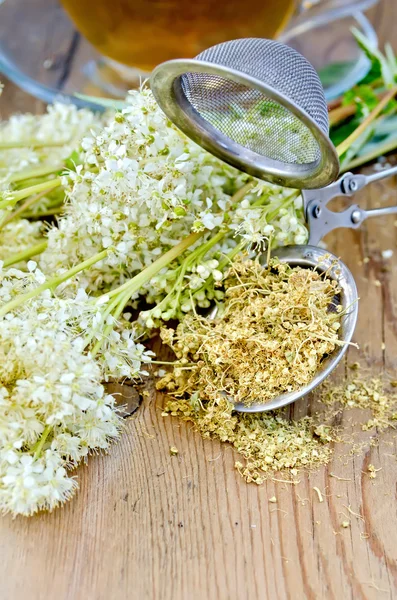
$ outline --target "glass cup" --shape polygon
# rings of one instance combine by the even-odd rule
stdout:
[[[164,61],[181,57],[192,58],[208,47],[223,41],[244,37],[259,37],[272,38],[278,35],[288,22],[295,10],[295,0],[194,0],[98,0],[60,0],[63,6],[80,32],[100,53],[111,66],[127,79],[134,79],[137,75],[146,76],[158,64]]]
[[[353,85],[352,74],[362,73],[368,66],[365,57],[355,44],[350,31],[351,24],[356,24],[365,35],[371,35],[376,46],[376,37],[369,23],[359,11],[373,5],[377,0],[301,0],[228,0],[90,0],[60,0],[35,0],[0,0],[0,71],[28,92],[48,102],[60,99],[72,101],[81,106],[89,104],[87,98],[76,98],[76,93],[123,98],[129,88],[137,86],[156,64],[172,58],[191,58],[207,47],[225,40],[241,37],[260,37],[277,38],[295,47],[320,69],[319,57],[326,59],[332,55],[332,62],[341,58],[330,51],[335,40],[335,21],[339,19],[338,49],[345,40],[352,42],[347,58],[352,68],[358,65],[361,69],[349,72],[342,85]],[[71,22],[64,10],[73,18]]]

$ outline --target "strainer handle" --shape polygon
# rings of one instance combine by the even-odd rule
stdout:
[[[366,218],[397,213],[397,206],[380,208],[366,211],[355,204],[340,212],[335,212],[328,209],[327,204],[334,198],[341,196],[349,197],[370,183],[382,180],[397,174],[397,166],[367,176],[359,174],[346,173],[334,183],[322,189],[306,191],[302,193],[306,218],[309,228],[309,244],[317,245],[325,235],[337,228],[348,228],[355,229],[359,227]]]

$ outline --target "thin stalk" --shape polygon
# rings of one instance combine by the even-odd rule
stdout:
[[[354,104],[349,105],[341,106],[329,112],[328,116],[329,120],[329,126],[331,127],[352,116],[356,113],[358,107]]]
[[[0,150],[24,148],[28,147],[29,148],[54,147],[62,146],[70,142],[72,138],[68,138],[70,139],[57,141],[49,140],[25,139],[27,140],[4,142],[0,142]]]
[[[23,214],[23,218],[28,219],[41,219],[48,216],[53,216],[62,213],[64,209],[64,205],[65,204],[61,203],[48,210],[42,212],[38,212],[36,213],[32,211]]]
[[[230,230],[224,229],[219,232],[205,244],[196,249],[184,262],[181,266],[179,275],[172,289],[156,307],[160,307],[165,305],[169,302],[176,290],[178,290],[177,295],[173,302],[177,306],[182,290],[182,282],[189,264],[200,255],[205,255],[209,249],[228,234]],[[228,253],[224,259],[220,261],[218,268],[221,270],[240,252],[245,248],[247,242],[243,241]],[[280,208],[285,207],[299,195],[300,191],[295,191],[285,199],[280,207],[271,213],[272,216],[276,215]],[[255,184],[255,182],[251,182],[238,191],[239,197],[239,202],[244,196]],[[267,200],[268,196],[257,199],[250,207],[250,209],[259,207]],[[207,280],[195,293],[207,288],[212,281],[212,275]],[[233,197],[236,199],[236,195]]]
[[[257,183],[256,181],[250,181],[242,187],[232,196],[231,201],[232,202],[237,203],[241,201],[245,196]]]
[[[51,180],[10,193],[9,196],[0,201],[0,210],[14,205],[19,201],[24,199],[32,195],[37,194],[43,191],[48,191],[56,188],[61,185],[61,178]]]
[[[342,143],[338,145],[336,149],[339,157],[343,155],[358,138],[362,135],[369,125],[373,123],[373,122],[387,105],[394,97],[397,93],[397,85],[393,89],[388,92],[370,114],[366,118],[355,130],[352,134],[345,139]]]
[[[34,169],[30,169],[22,170],[13,174],[8,178],[8,182],[12,183],[16,183],[22,181],[26,179],[31,179],[44,176],[51,174],[60,172],[64,167],[63,163],[59,165],[50,167],[39,167]]]
[[[193,233],[189,235],[146,268],[133,278],[110,292],[101,296],[110,298],[121,293],[130,287],[131,283],[137,280],[140,282],[137,287],[138,290],[142,285],[148,281],[162,269],[184,252],[189,247],[199,240],[206,230],[197,233]]]
[[[175,303],[178,302],[181,291],[181,284],[188,266],[201,256],[205,255],[214,245],[223,239],[228,232],[228,229],[222,229],[206,242],[194,250],[184,261],[180,267],[180,271],[177,280],[172,289],[160,303],[158,306],[165,305],[170,297],[174,294],[175,290],[178,289],[178,294]],[[239,189],[232,197],[231,200],[234,203],[239,203],[252,188],[256,185],[256,181],[250,181]],[[121,290],[126,288],[130,284],[127,282],[122,286],[106,295],[110,297],[117,295]],[[254,206],[259,205],[263,200],[261,199],[252,205]]]
[[[347,105],[343,105],[339,101],[339,105],[328,112],[329,121],[330,127],[342,121],[355,114],[357,109],[357,105],[355,103]],[[383,90],[376,94],[380,101],[388,92],[387,90]]]
[[[227,264],[231,262],[236,255],[243,251],[246,246],[247,246],[247,242],[244,240],[240,242],[231,250],[230,250],[220,262],[218,268],[220,270],[222,270]],[[203,289],[206,286],[207,282],[206,283],[202,288],[199,289]]]
[[[116,322],[133,294],[138,291],[141,287],[162,269],[174,260],[190,246],[194,244],[204,233],[204,231],[196,233],[193,233],[188,236],[177,245],[155,261],[130,280],[109,294],[104,294],[103,297],[111,297],[115,296],[111,304],[112,308],[111,313],[115,322]],[[114,322],[105,327],[102,338],[96,342],[91,350],[91,354],[95,357],[100,350],[104,341],[114,327]],[[108,317],[110,313],[109,306],[106,312]]]
[[[243,240],[236,245],[233,249],[229,251],[219,263],[218,268],[221,272],[225,266],[231,262],[236,255],[243,251],[247,245],[247,241]],[[206,290],[212,282],[213,278],[211,274],[203,285],[199,288],[195,290],[193,296],[202,291]]]
[[[34,289],[13,299],[0,308],[0,317],[2,317],[15,308],[23,304],[27,301],[39,295],[44,291],[49,290],[54,290],[61,284],[80,272],[90,267],[107,256],[109,250],[104,250],[83,262],[70,269],[64,273],[46,282]]]
[[[52,426],[48,425],[47,425],[44,430],[36,445],[31,449],[34,450],[34,457],[33,455],[34,460],[37,460],[40,456],[41,452],[48,437],[48,436],[52,430]]]
[[[101,314],[103,324],[108,319],[106,318],[110,315],[117,305],[120,299],[116,296],[108,305],[105,311]],[[84,341],[84,346],[85,348],[90,345],[92,341],[95,336],[95,331],[93,331],[90,335],[86,336],[85,340]]]
[[[18,209],[11,213],[3,219],[0,223],[0,230],[6,225],[13,220],[18,217],[22,215],[26,210],[28,208],[34,204],[43,197],[51,190],[45,190],[37,194],[32,196],[27,199]]]
[[[224,238],[228,230],[220,230],[216,235],[208,240],[193,251],[183,262],[179,267],[179,272],[175,282],[171,290],[156,306],[157,309],[166,306],[173,296],[176,291],[178,292],[174,301],[174,305],[178,304],[182,288],[182,283],[188,267],[198,258],[205,255],[217,242]]]
[[[280,210],[284,208],[297,198],[298,198],[301,193],[300,190],[296,190],[286,198],[284,200],[281,205],[267,215],[268,222],[270,222],[276,217]]]
[[[358,167],[362,165],[388,153],[396,149],[397,147],[397,137],[383,144],[380,144],[372,151],[357,157],[348,163],[342,166],[341,171],[346,172],[350,170]]]
[[[102,346],[104,341],[108,336],[114,328],[114,324],[118,319],[129,300],[131,296],[129,292],[125,291],[118,300],[116,307],[112,313],[112,315],[114,322],[107,325],[104,330],[101,339],[97,341],[91,350],[91,354],[94,358],[98,353]]]
[[[44,241],[33,246],[25,250],[15,254],[7,258],[3,263],[3,268],[6,268],[12,265],[26,260],[32,257],[36,256],[40,254],[47,248],[48,242]]]

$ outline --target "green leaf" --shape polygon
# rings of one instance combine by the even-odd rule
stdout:
[[[340,125],[335,126],[331,128],[330,133],[330,137],[334,145],[337,146],[341,143],[354,132],[360,123],[362,119],[355,117],[347,121],[345,121]]]
[[[343,98],[342,104],[345,105],[355,104],[357,108],[356,111],[356,115],[361,118],[365,118],[378,104],[379,100],[375,92],[370,86],[365,84],[357,86],[346,92]]]
[[[74,150],[65,161],[65,167],[68,169],[75,171],[75,167],[82,163],[81,157],[79,152],[76,150]]]
[[[394,70],[384,55],[380,51],[378,48],[370,44],[369,40],[356,28],[352,28],[352,32],[359,46],[367,56],[371,62],[371,77],[376,74],[380,74],[384,82],[387,87],[392,87],[394,83]]]

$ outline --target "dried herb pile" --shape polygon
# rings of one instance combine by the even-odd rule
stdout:
[[[339,342],[338,337],[342,310],[337,299],[339,290],[336,282],[326,273],[316,270],[290,266],[273,258],[265,268],[257,261],[239,259],[233,264],[224,281],[225,300],[214,319],[189,314],[178,326],[176,330],[162,330],[162,339],[173,349],[181,365],[191,364],[190,368],[175,369],[164,383],[169,390],[180,396],[198,392],[201,401],[218,402],[221,394],[244,404],[265,403],[280,394],[293,391],[309,384],[325,356],[331,353]]]
[[[285,478],[293,478],[301,469],[315,469],[331,460],[335,445],[343,444],[346,448],[346,455],[361,453],[372,443],[376,442],[378,433],[390,427],[394,427],[397,420],[397,393],[384,379],[362,377],[358,376],[339,385],[326,384],[320,389],[319,400],[319,411],[312,416],[296,420],[288,419],[285,410],[251,414],[233,412],[233,404],[221,396],[216,402],[201,401],[198,391],[189,398],[166,400],[165,413],[192,423],[204,438],[213,438],[230,443],[245,461],[236,460],[235,467],[247,482],[262,483],[277,472],[281,472]],[[357,444],[352,429],[354,423],[359,424],[362,430],[370,432],[366,443]],[[356,409],[353,420],[347,419],[345,425],[340,424],[341,412]]]
[[[356,445],[350,419],[341,427],[339,416],[343,410],[356,409],[353,421],[372,436],[391,426],[397,418],[397,394],[386,377],[381,379],[366,376],[353,369],[348,380],[341,384],[327,383],[320,388],[318,411],[312,416],[296,420],[289,419],[285,410],[252,414],[235,412],[230,398],[249,403],[268,400],[286,390],[290,391],[309,382],[324,356],[332,351],[337,343],[341,312],[328,310],[338,292],[337,285],[326,274],[273,262],[265,269],[258,262],[238,260],[230,270],[224,283],[225,291],[224,305],[213,320],[189,314],[176,330],[162,330],[162,339],[173,348],[178,359],[169,373],[159,381],[157,387],[170,393],[164,412],[193,423],[202,436],[230,443],[245,461],[238,460],[234,465],[247,482],[261,483],[276,472],[284,472],[284,477],[294,477],[300,469],[314,469],[330,461],[335,443],[347,444],[348,453],[361,452],[366,444]]]
[[[397,406],[396,381],[389,381],[385,375],[381,380],[377,377],[363,377],[358,376],[343,384],[335,386],[328,382],[323,385],[321,399],[324,404],[331,405],[337,404],[345,409],[351,409],[355,408],[370,412],[370,418],[363,418],[360,422],[361,430],[366,431],[376,428],[380,432],[390,427],[394,427],[397,420]]]

